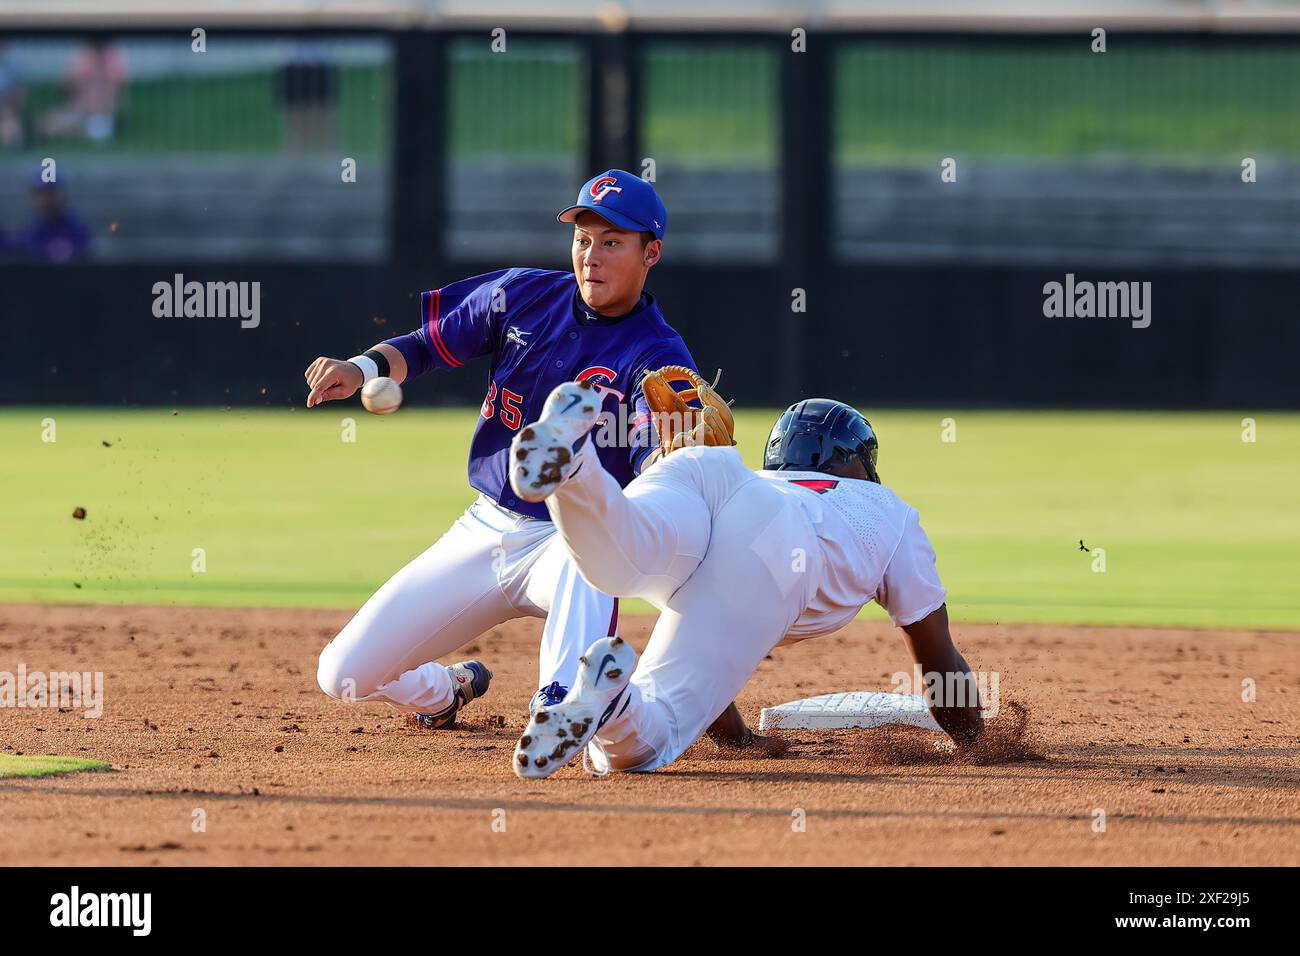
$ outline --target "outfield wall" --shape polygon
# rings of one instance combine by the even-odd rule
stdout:
[[[1149,328],[1135,330],[1126,319],[1043,318],[1041,285],[1063,277],[1065,269],[870,267],[839,270],[809,287],[808,310],[791,329],[786,321],[789,298],[774,270],[716,267],[656,269],[651,287],[704,370],[724,367],[723,390],[746,405],[779,405],[812,393],[841,396],[863,404],[1208,407],[1300,407],[1300,326],[1295,317],[1300,277],[1288,271],[1151,271],[1153,315]],[[29,267],[0,272],[0,315],[4,316],[6,371],[0,378],[0,401],[14,403],[280,404],[304,400],[303,368],[319,353],[345,357],[418,324],[415,292],[453,277],[453,273],[410,275],[382,267],[185,266]],[[188,280],[259,281],[262,301],[258,328],[242,328],[239,318],[158,318],[153,315],[153,283],[170,280],[177,270]],[[415,403],[478,403],[486,389],[487,363],[475,363],[407,392]],[[466,273],[489,268],[484,263],[462,266]]]

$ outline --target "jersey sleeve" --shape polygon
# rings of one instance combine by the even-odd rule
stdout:
[[[644,372],[658,369],[670,365],[682,365],[698,372],[697,366],[681,338],[676,338],[653,351],[647,359],[638,366],[634,385],[629,397],[632,413],[630,428],[630,460],[634,474],[639,474],[649,455],[660,443],[653,420],[653,415],[641,387]],[[679,390],[687,386],[677,386]]]
[[[438,289],[422,292],[420,298],[421,325],[414,332],[386,340],[385,344],[397,348],[406,360],[409,379],[433,369],[449,369],[461,367],[469,360],[493,352],[497,338],[496,317],[501,314],[495,306],[515,270],[504,270],[462,280]]]
[[[934,548],[919,522],[919,515],[915,509],[909,509],[900,542],[886,567],[882,581],[874,599],[889,615],[894,624],[901,627],[915,623],[939,608],[945,601],[947,592],[941,583],[938,575]]]

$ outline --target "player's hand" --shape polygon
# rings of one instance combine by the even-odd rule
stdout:
[[[350,362],[324,357],[319,357],[306,369],[305,376],[310,392],[305,405],[309,408],[327,401],[347,399],[357,392],[364,383],[364,374],[358,366]]]
[[[776,737],[757,734],[747,726],[734,702],[722,712],[706,730],[706,734],[719,748],[742,756],[755,757],[760,759],[777,758],[786,753],[790,747],[789,741]]]
[[[785,739],[772,736],[762,735],[755,733],[743,748],[742,752],[760,759],[770,759],[782,757],[790,748],[790,742]]]
[[[782,757],[790,748],[790,742],[782,738],[759,734],[746,727],[741,738],[729,738],[721,734],[709,733],[710,737],[719,748],[739,756],[753,757],[759,759],[769,759]]]

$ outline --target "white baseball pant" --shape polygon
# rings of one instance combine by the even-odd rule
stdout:
[[[499,624],[523,616],[546,617],[539,654],[539,688],[554,680],[571,687],[582,651],[594,640],[617,631],[617,599],[596,590],[578,574],[550,522],[515,514],[481,495],[439,540],[390,578],[322,651],[318,665],[318,684],[329,696],[352,701],[384,701],[405,712],[436,713],[452,703],[454,688],[446,667],[434,662]]]
[[[670,763],[689,747],[730,704],[770,650],[782,640],[816,592],[823,561],[818,535],[795,499],[747,468],[733,448],[686,448],[653,466],[623,489],[601,466],[589,443],[580,452],[581,467],[546,501],[556,528],[583,577],[605,593],[647,599],[662,611],[627,691],[628,701],[595,737],[592,759],[600,769],[648,771]]]

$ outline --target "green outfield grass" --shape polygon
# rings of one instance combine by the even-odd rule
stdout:
[[[0,779],[17,777],[34,778],[66,773],[86,771],[97,771],[109,769],[109,764],[102,761],[64,756],[36,755],[20,755],[0,754]]]
[[[471,500],[463,467],[476,410],[407,410],[378,419],[352,403],[320,409],[122,410],[0,409],[0,478],[6,491],[0,507],[0,601],[355,607],[395,570],[433,541]],[[916,506],[935,544],[954,616],[967,620],[1300,628],[1300,513],[1294,496],[1300,453],[1300,415],[1284,413],[885,411],[872,415],[884,443],[880,465],[885,481]],[[755,466],[773,411],[739,409],[741,452]],[[1093,572],[1094,556],[1079,550],[1080,538],[1089,549],[1105,549],[1106,571]],[[1241,418],[1257,419],[1257,442],[1241,441]],[[957,442],[941,442],[941,418],[955,418]],[[357,443],[340,440],[344,417],[356,418]],[[42,418],[54,418],[57,441],[42,443]],[[191,571],[196,548],[203,548],[207,571]],[[88,511],[84,521],[71,517],[78,505]]]

